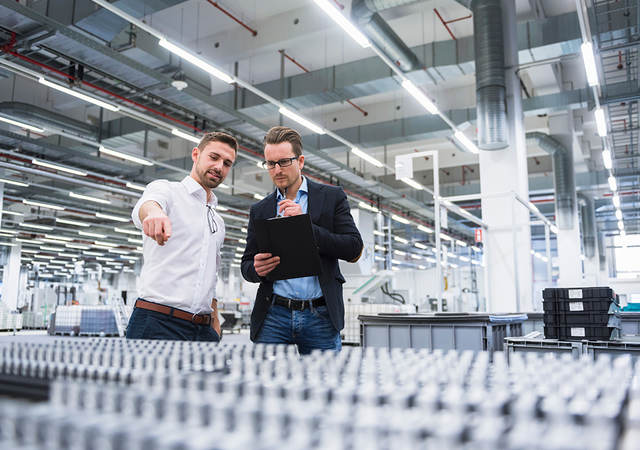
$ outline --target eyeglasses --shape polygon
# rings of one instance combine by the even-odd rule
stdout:
[[[208,205],[206,205],[207,211],[207,219],[209,228],[211,233],[213,234],[217,232],[218,228],[217,223],[215,219],[215,215],[214,211],[212,207]]]
[[[291,165],[293,161],[298,159],[298,156],[296,156],[289,158],[281,159],[277,161],[263,161],[262,164],[263,168],[270,170],[275,168],[276,165],[278,165],[282,168],[287,167]]]

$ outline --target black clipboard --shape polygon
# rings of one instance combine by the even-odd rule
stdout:
[[[309,214],[303,214],[294,216],[255,220],[255,234],[259,253],[272,253],[272,255],[280,257],[280,263],[265,277],[271,281],[282,280],[310,276],[317,276],[321,271],[321,264],[318,249],[313,232],[312,224]]]

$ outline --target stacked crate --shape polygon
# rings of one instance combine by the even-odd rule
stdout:
[[[611,288],[601,287],[592,287],[588,288],[549,288],[543,290],[544,328],[545,337],[549,339],[570,340],[612,340],[620,338],[621,332],[620,306],[616,295]]]

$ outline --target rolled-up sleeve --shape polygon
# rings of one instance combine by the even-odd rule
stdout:
[[[170,190],[170,185],[168,180],[156,180],[147,185],[145,190],[133,209],[131,216],[134,224],[138,229],[142,229],[142,224],[139,217],[139,212],[142,205],[148,201],[154,201],[160,205],[164,212],[168,215],[169,213],[169,203],[171,193]]]

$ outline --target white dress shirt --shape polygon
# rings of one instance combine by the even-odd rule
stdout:
[[[203,187],[190,176],[186,176],[181,182],[171,182],[167,180],[158,180],[149,184],[133,209],[132,218],[136,228],[143,229],[139,214],[140,206],[150,200],[157,202],[170,219],[172,231],[169,240],[162,246],[148,236],[143,235],[143,252],[144,262],[141,273],[139,287],[139,297],[165,305],[170,306],[198,314],[212,312],[211,303],[215,295],[215,288],[217,280],[217,270],[220,265],[220,251],[225,235],[224,221],[215,210],[218,200],[212,192],[208,205],[212,208],[217,231],[211,232],[207,217],[207,208],[206,193]]]

